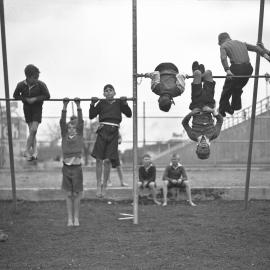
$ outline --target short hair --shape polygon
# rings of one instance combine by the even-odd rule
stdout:
[[[175,158],[180,159],[180,155],[176,153],[173,153],[171,157],[172,159]]]
[[[150,154],[144,154],[142,157],[142,159],[147,158],[151,158]]]
[[[168,112],[170,110],[172,101],[170,97],[167,95],[162,95],[161,97],[160,95],[159,101],[158,99],[160,111],[161,110],[165,112]]]
[[[32,76],[40,73],[39,69],[35,66],[31,64],[30,64],[26,66],[24,70],[25,76],[28,78]]]
[[[203,148],[199,143],[196,149],[196,153],[199,159],[205,160],[203,159],[208,159],[210,155],[210,148],[209,144],[206,148],[205,145]]]
[[[226,39],[230,39],[230,37],[228,33],[226,32],[222,32],[224,33],[220,33],[218,36],[218,44],[221,45]]]
[[[115,90],[113,86],[114,85],[108,84],[106,84],[103,89],[104,92],[107,88],[110,88],[114,90]]]

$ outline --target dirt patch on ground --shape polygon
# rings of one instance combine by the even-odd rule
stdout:
[[[83,201],[81,207],[81,227],[66,228],[66,214],[64,201],[32,203],[28,202],[18,202],[17,212],[13,214],[11,202],[0,202],[0,228],[10,236],[6,242],[0,242],[0,270],[44,269],[48,270],[75,269],[87,270],[104,269],[205,269],[209,270],[214,269],[270,269],[270,201],[253,201],[249,203],[248,210],[244,211],[244,202],[228,202],[216,200],[209,202],[198,202],[198,206],[192,208],[183,202],[177,203],[171,202],[166,208],[150,204],[139,205],[139,225],[134,225],[132,220],[118,221],[119,213],[132,213],[130,202],[120,203],[113,202],[109,205],[106,201]]]
[[[246,170],[229,169],[188,170],[187,168],[187,174],[193,188],[194,187],[222,187],[245,186],[246,176]],[[62,177],[61,168],[58,169],[43,171],[34,170],[30,171],[20,171],[16,172],[16,184],[17,188],[54,188],[59,189],[61,186]],[[251,170],[250,186],[269,186],[270,170]],[[96,187],[96,176],[94,170],[90,171],[85,168],[83,169],[84,177],[84,188],[92,188]],[[6,170],[4,171],[0,171],[0,188],[11,188],[10,172]],[[133,175],[132,171],[124,170],[124,180],[132,188]],[[120,182],[117,174],[115,170],[112,170],[111,175],[111,180],[114,187],[120,186]],[[162,180],[163,170],[158,170],[156,181],[158,186],[162,186]]]

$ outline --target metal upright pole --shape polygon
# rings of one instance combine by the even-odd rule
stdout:
[[[9,151],[10,165],[11,181],[12,187],[13,205],[15,211],[16,209],[16,183],[15,178],[14,161],[13,148],[12,137],[11,118],[10,105],[10,101],[6,100],[6,114],[7,118],[8,133]],[[9,98],[9,86],[8,77],[7,58],[6,41],[5,24],[4,9],[4,5],[3,1],[5,0],[0,0],[0,11],[1,29],[2,49],[3,65],[4,77],[5,91],[5,95],[6,99],[10,99]]]
[[[133,28],[132,26],[133,44],[133,99],[134,97],[133,104],[133,211],[134,217],[133,222],[134,224],[138,224],[138,192],[137,181],[138,177],[137,162],[137,153],[138,143],[137,124],[138,126],[137,119],[137,76],[136,78],[137,70],[137,0],[132,0],[132,18],[133,18],[132,22]]]
[[[145,123],[146,119],[145,112],[145,100],[143,103],[143,149],[145,147],[146,141],[146,128]]]
[[[246,179],[245,192],[245,209],[247,209],[248,205],[249,188],[250,178],[251,167],[252,155],[253,142],[254,132],[255,117],[256,111],[257,94],[258,86],[258,79],[256,76],[254,80],[253,100],[252,104],[251,125],[250,132],[249,147],[247,165]],[[260,3],[259,23],[258,32],[258,37],[257,44],[263,43],[262,42],[263,23],[264,13],[264,7],[265,1],[261,0]],[[255,76],[259,74],[260,62],[260,55],[257,53],[256,59]]]

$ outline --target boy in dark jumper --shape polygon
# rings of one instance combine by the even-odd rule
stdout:
[[[196,151],[198,158],[203,159],[207,159],[210,154],[210,141],[214,139],[219,135],[223,121],[223,119],[216,109],[215,104],[214,96],[215,84],[212,77],[212,72],[209,70],[205,70],[203,65],[199,65],[197,61],[195,61],[192,66],[193,74],[193,83],[191,84],[192,92],[191,97],[192,101],[189,107],[192,111],[183,119],[182,124],[188,135],[190,139],[198,143]],[[192,127],[189,126],[189,122],[192,116],[193,118],[192,123]],[[217,121],[215,126],[214,123],[213,116]]]
[[[83,188],[83,176],[81,164],[81,158],[83,147],[83,133],[84,123],[82,115],[82,111],[80,105],[80,101],[77,97],[75,100],[77,107],[77,118],[73,116],[70,122],[66,123],[66,112],[69,99],[65,98],[63,101],[63,108],[60,122],[62,141],[63,163],[62,174],[63,172],[62,188],[66,193],[66,204],[67,208],[68,220],[67,226],[79,226],[79,214],[80,202],[82,194]]]
[[[184,168],[180,162],[180,156],[177,154],[173,154],[172,156],[170,165],[166,167],[163,176],[163,191],[164,201],[162,206],[167,206],[167,195],[168,189],[173,188],[177,188],[177,201],[179,197],[179,190],[181,189],[185,189],[186,193],[187,193],[188,201],[191,206],[195,206],[197,205],[192,202],[191,195],[191,190],[190,186],[185,169]]]
[[[153,93],[160,96],[158,100],[160,110],[167,112],[170,110],[172,102],[174,104],[173,98],[179,96],[184,92],[185,88],[185,76],[179,73],[178,68],[172,63],[161,63],[156,67],[154,72],[146,74],[146,77],[150,77],[152,81],[151,82],[151,88]]]
[[[111,165],[111,161],[117,160],[118,156],[118,147],[119,127],[122,120],[122,113],[130,118],[132,115],[131,109],[128,105],[126,96],[119,99],[113,99],[116,93],[113,86],[110,84],[104,85],[103,94],[106,100],[100,100],[98,103],[99,98],[93,97],[92,96],[89,113],[89,118],[92,119],[99,115],[99,126],[97,130],[97,138],[92,152],[92,156],[96,159],[96,166],[97,188],[97,197],[103,197],[105,193]],[[102,174],[103,164],[104,160],[104,166],[103,185],[101,180]],[[97,105],[95,106],[96,101]]]
[[[27,79],[18,83],[14,92],[13,97],[17,100],[22,100],[25,120],[28,125],[29,130],[29,134],[26,145],[26,149],[24,154],[28,161],[37,159],[37,149],[36,136],[38,127],[41,122],[42,118],[42,109],[43,101],[50,98],[49,92],[45,83],[39,80],[38,81],[40,71],[36,66],[32,65],[27,65],[24,70],[26,78]]]
[[[156,193],[156,168],[153,164],[151,160],[151,156],[149,154],[145,154],[143,157],[143,165],[139,167],[139,178],[138,185],[139,191],[141,191],[145,188],[149,188],[152,194],[154,203],[155,203],[158,205],[162,204],[157,200]]]

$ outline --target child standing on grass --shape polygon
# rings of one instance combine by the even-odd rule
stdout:
[[[43,101],[50,98],[49,92],[45,83],[39,80],[38,81],[40,70],[35,66],[30,64],[26,66],[24,72],[25,72],[26,80],[19,82],[14,92],[13,97],[17,100],[22,100],[25,120],[28,125],[29,131],[29,135],[27,139],[26,148],[24,155],[28,161],[37,160],[37,147],[36,136],[39,124],[41,123],[42,117],[42,111]]]
[[[122,113],[129,117],[133,116],[131,110],[127,102],[127,97],[122,97],[119,99],[113,99],[116,93],[113,86],[110,84],[104,85],[103,94],[106,100],[100,100],[96,97],[91,98],[92,101],[90,105],[89,118],[92,119],[99,116],[99,126],[97,130],[97,138],[92,152],[92,156],[96,159],[96,166],[97,188],[97,197],[101,197],[105,196],[106,189],[110,171],[111,163],[113,161],[117,161],[118,157],[118,146],[119,130],[120,124],[122,120]],[[103,184],[101,180],[103,167],[103,160],[104,162],[104,167]],[[94,104],[98,101],[97,105]]]
[[[83,188],[83,174],[81,164],[81,158],[83,146],[83,131],[84,123],[82,115],[82,111],[80,105],[80,101],[79,97],[74,100],[77,106],[77,117],[72,117],[71,122],[66,123],[67,106],[69,102],[68,98],[63,99],[63,108],[60,122],[62,141],[63,163],[62,174],[63,172],[62,188],[66,193],[66,204],[67,208],[68,220],[67,226],[79,226],[79,214],[80,202],[82,194]]]

